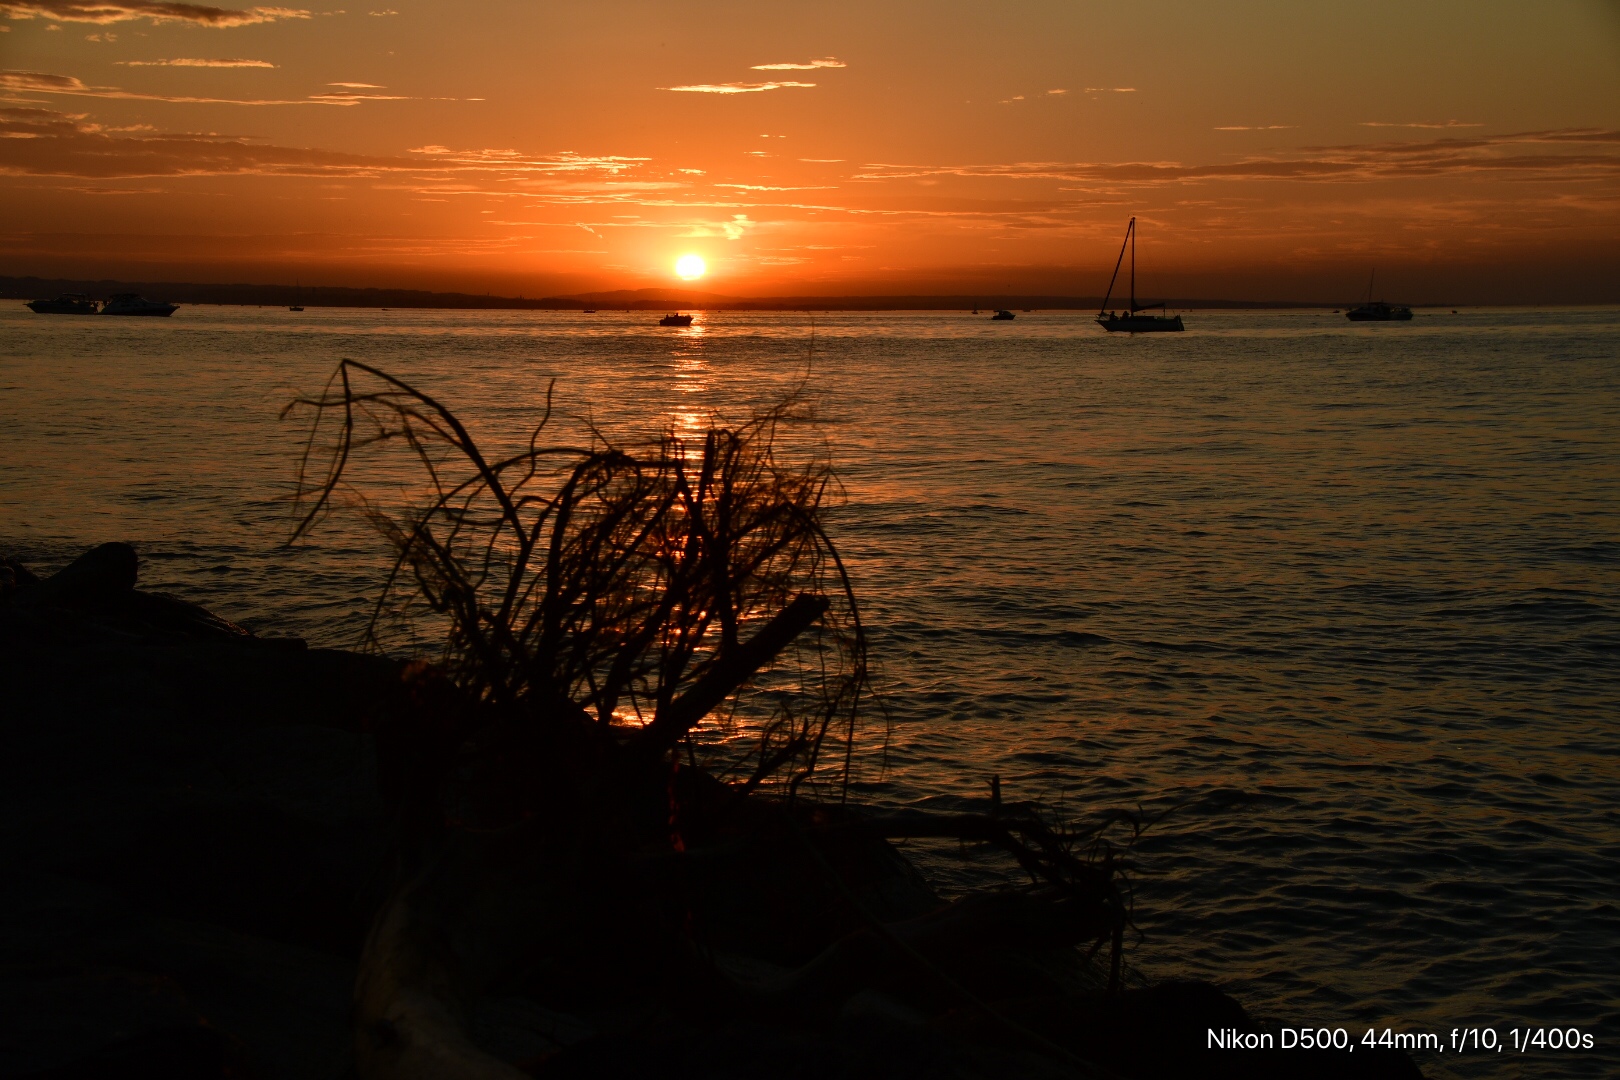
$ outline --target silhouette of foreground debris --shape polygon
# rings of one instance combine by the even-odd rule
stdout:
[[[336,503],[361,451],[402,447],[429,472],[426,503],[394,513],[361,500],[398,553],[366,656],[258,637],[185,601],[139,591],[135,549],[105,544],[43,581],[14,560],[0,563],[0,646],[10,698],[1,821],[14,883],[0,899],[0,994],[17,1005],[0,1019],[7,1071],[22,1075],[473,1077],[672,1075],[696,1077],[1287,1076],[1415,1076],[1404,1055],[1211,1054],[1206,1029],[1258,1030],[1238,1004],[1205,983],[1127,984],[1119,955],[1128,921],[1117,850],[1102,837],[1078,836],[997,792],[977,813],[880,812],[850,804],[847,785],[866,683],[865,643],[853,594],[821,519],[833,482],[823,456],[788,465],[776,439],[792,410],[627,449],[601,439],[486,458],[449,411],[381,371],[347,363],[315,409],[301,534]],[[889,840],[942,837],[1000,847],[1029,883],[943,901]],[[424,621],[443,632],[433,664],[383,655],[390,634]]]

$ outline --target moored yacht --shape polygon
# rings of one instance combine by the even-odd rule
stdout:
[[[690,326],[693,320],[693,316],[688,314],[680,314],[672,313],[666,315],[658,321],[660,326],[676,326],[683,327]]]
[[[103,306],[100,313],[104,315],[147,316],[170,316],[177,310],[179,305],[149,301],[133,293],[114,294]]]
[[[41,299],[32,301],[26,305],[36,313],[49,314],[98,314],[98,306],[96,301],[81,293],[65,293],[52,300]]]

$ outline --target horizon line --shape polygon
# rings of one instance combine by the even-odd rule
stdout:
[[[162,289],[190,294],[192,300],[170,294],[161,299],[178,303],[247,306],[280,306],[291,293],[305,306],[338,307],[408,307],[430,309],[571,309],[591,307],[636,310],[675,306],[704,310],[944,310],[983,308],[1063,310],[1099,310],[1104,298],[1096,295],[1017,293],[882,293],[790,294],[752,297],[663,288],[622,289],[533,297],[382,286],[328,286],[243,282],[225,283],[0,275],[0,297],[7,299],[40,299],[24,287],[65,292],[92,292],[97,287],[127,291]],[[1166,306],[1184,308],[1288,309],[1341,308],[1360,300],[1245,300],[1215,297],[1179,297],[1162,300]],[[1512,303],[1464,303],[1432,299],[1425,302],[1400,301],[1413,308],[1520,306]],[[340,295],[347,303],[332,303]]]

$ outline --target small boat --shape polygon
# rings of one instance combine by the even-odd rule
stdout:
[[[98,314],[98,307],[96,301],[81,293],[65,293],[52,300],[43,299],[32,301],[26,305],[36,313],[47,314]]]
[[[179,305],[149,301],[133,293],[114,294],[102,307],[101,314],[106,315],[141,316],[153,316],[166,317],[172,315]]]
[[[587,314],[595,314],[597,309],[583,309],[582,313]]]
[[[1409,321],[1414,316],[1409,306],[1393,305],[1383,301],[1375,301],[1371,299],[1375,274],[1375,270],[1369,279],[1368,298],[1366,302],[1345,312],[1346,316],[1352,321]]]
[[[1135,218],[1132,217],[1106,294],[1096,320],[1105,331],[1137,333],[1152,332],[1179,332],[1185,330],[1180,316],[1138,314],[1157,308],[1164,312],[1167,302],[1139,305],[1136,300],[1134,289],[1135,265]],[[1118,313],[1107,309],[1127,245],[1132,257],[1130,273],[1130,305],[1126,312]]]
[[[1414,317],[1410,307],[1390,304],[1382,301],[1369,302],[1349,310],[1345,314],[1351,321],[1408,321]]]
[[[302,312],[305,310],[301,300],[301,282],[295,285],[295,298],[293,304],[289,305],[288,310],[291,312]]]
[[[683,327],[690,326],[693,320],[693,316],[673,313],[669,313],[659,320],[659,326],[674,326]]]
[[[991,317],[991,321],[1008,321],[1012,320],[1016,317],[1012,311],[1002,309],[996,311]]]

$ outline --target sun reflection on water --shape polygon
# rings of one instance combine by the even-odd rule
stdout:
[[[673,389],[679,394],[692,396],[699,399],[713,390],[710,365],[705,350],[703,315],[695,312],[692,325],[682,330],[681,339],[671,355],[674,376]],[[673,431],[685,444],[701,439],[708,427],[711,419],[710,412],[694,406],[678,405],[673,409],[671,416]]]

